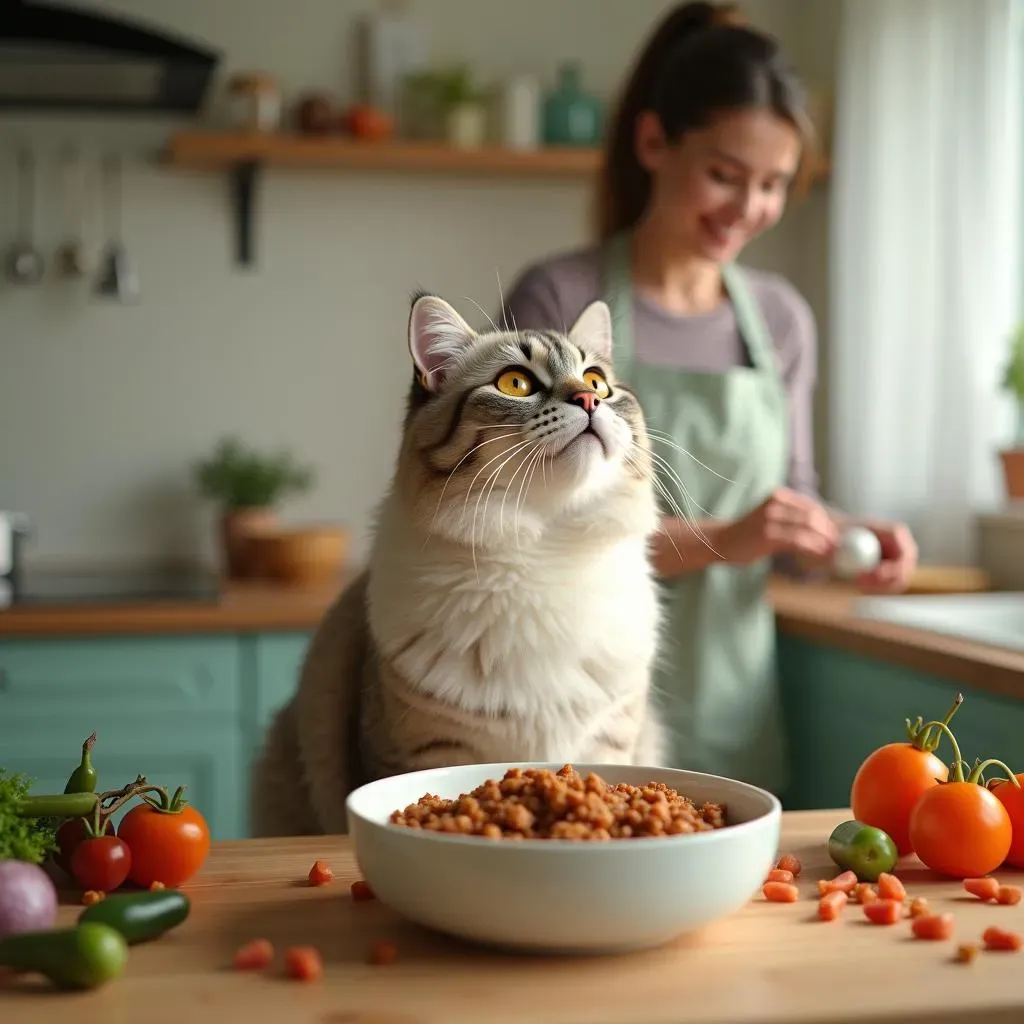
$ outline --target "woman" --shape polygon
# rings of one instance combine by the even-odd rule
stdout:
[[[663,698],[675,765],[749,780],[778,792],[784,787],[786,759],[779,711],[774,615],[765,590],[775,557],[784,556],[827,568],[842,527],[818,498],[812,447],[812,396],[816,373],[815,328],[811,309],[791,285],[778,276],[740,268],[734,262],[745,245],[780,220],[789,191],[810,164],[810,133],[800,87],[773,39],[741,25],[733,8],[690,2],[673,10],[651,36],[629,79],[610,131],[599,191],[599,245],[533,265],[520,277],[503,310],[508,323],[520,328],[562,328],[595,298],[605,298],[612,310],[616,368],[642,402],[663,466],[661,485],[674,496],[653,547],[654,566],[666,586],[665,662],[655,683]],[[860,582],[864,588],[897,590],[905,586],[916,561],[916,545],[901,524],[871,523],[882,544],[883,562]]]

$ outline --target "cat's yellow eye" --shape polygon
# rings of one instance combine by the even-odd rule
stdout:
[[[590,369],[584,373],[583,378],[584,383],[589,387],[602,399],[607,398],[610,393],[610,387],[604,376],[598,370]]]
[[[512,369],[504,372],[497,378],[495,385],[501,393],[511,397],[523,398],[532,394],[534,390],[534,384],[529,375],[522,370]]]

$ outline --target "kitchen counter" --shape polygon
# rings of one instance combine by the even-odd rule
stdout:
[[[799,582],[780,577],[773,579],[770,592],[781,632],[817,643],[874,658],[1001,695],[1019,697],[1024,683],[1024,654],[896,624],[858,618],[852,610],[858,591],[836,583]],[[315,590],[254,583],[228,585],[219,600],[150,602],[118,605],[67,605],[14,607],[0,612],[0,638],[225,633],[247,633],[314,630],[342,584]]]
[[[697,1020],[705,1024],[882,1024],[894,1022],[1001,1024],[1024,1019],[1024,990],[1019,983],[1022,954],[981,952],[970,966],[954,962],[957,941],[975,941],[990,923],[1024,931],[1024,906],[993,906],[965,897],[958,882],[936,880],[915,860],[900,872],[910,893],[956,915],[956,938],[951,942],[914,941],[906,921],[888,928],[867,923],[858,906],[848,906],[837,922],[816,920],[816,880],[836,874],[824,847],[832,828],[850,815],[846,810],[785,813],[780,848],[802,858],[801,901],[796,904],[771,904],[757,895],[737,914],[661,949],[623,956],[586,959],[503,955],[437,936],[406,922],[376,901],[352,903],[347,891],[359,874],[346,837],[253,840],[215,844],[200,876],[187,887],[194,903],[189,919],[175,931],[132,949],[125,973],[97,992],[43,995],[45,985],[25,979],[0,986],[0,1019],[37,1024],[72,1018],[79,1024],[199,1024],[239,1020],[254,1024],[471,1024],[525,1021],[535,1024],[671,1024]],[[321,980],[303,985],[283,977],[279,959],[292,944],[315,944],[326,968]],[[257,936],[272,941],[279,964],[264,975],[233,971],[234,949]],[[391,966],[372,966],[365,962],[370,943],[381,939],[393,942],[399,955]],[[316,858],[326,859],[336,874],[332,885],[312,889],[303,882]],[[75,920],[79,907],[62,906],[61,923]]]

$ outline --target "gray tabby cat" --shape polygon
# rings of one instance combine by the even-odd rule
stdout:
[[[345,799],[353,788],[376,777],[449,764],[513,761],[593,761],[659,764],[663,749],[649,682],[660,620],[655,585],[647,555],[648,538],[659,524],[650,447],[639,402],[612,374],[610,310],[600,301],[586,308],[568,334],[494,330],[479,335],[444,300],[424,294],[412,304],[408,344],[415,370],[393,482],[381,506],[367,567],[328,610],[310,645],[296,693],[274,719],[254,771],[252,821],[256,836],[346,832]]]

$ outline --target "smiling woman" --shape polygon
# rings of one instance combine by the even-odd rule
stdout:
[[[609,135],[597,195],[598,244],[537,262],[522,273],[503,310],[505,321],[523,330],[561,328],[598,297],[608,302],[614,327],[612,358],[616,376],[636,390],[654,443],[663,515],[653,548],[668,619],[656,688],[666,698],[665,723],[672,739],[669,765],[739,778],[777,791],[785,785],[785,754],[775,673],[775,628],[765,589],[776,556],[797,556],[806,563],[829,567],[840,542],[841,524],[819,499],[813,455],[812,398],[817,371],[814,315],[798,291],[781,276],[740,267],[736,261],[747,244],[779,222],[793,186],[809,173],[815,159],[803,91],[775,39],[743,24],[736,7],[689,2],[672,9],[647,40],[624,86]],[[904,528],[875,522],[883,561],[862,583],[895,589],[905,585],[917,553]]]

